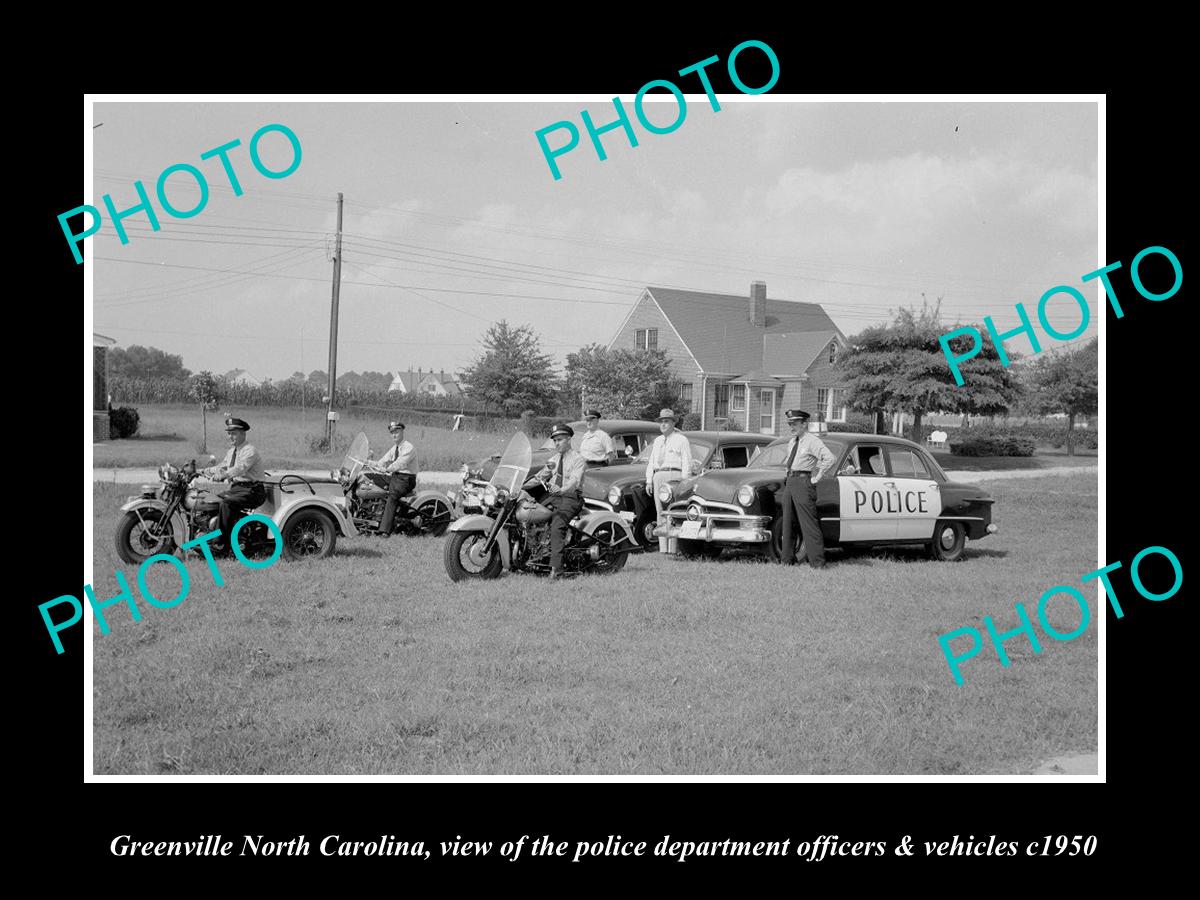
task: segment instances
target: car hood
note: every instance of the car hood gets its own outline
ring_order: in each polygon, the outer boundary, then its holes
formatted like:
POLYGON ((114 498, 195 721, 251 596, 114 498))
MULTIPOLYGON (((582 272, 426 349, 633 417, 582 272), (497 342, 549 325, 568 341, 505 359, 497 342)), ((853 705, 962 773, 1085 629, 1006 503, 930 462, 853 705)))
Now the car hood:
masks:
POLYGON ((646 469, 645 464, 611 465, 607 467, 594 468, 587 470, 583 483, 583 492, 585 496, 600 499, 604 499, 613 485, 624 485, 644 482, 646 469))
POLYGON ((743 468, 712 471, 681 482, 675 494, 678 499, 694 493, 712 502, 735 503, 738 489, 745 484, 756 486, 772 483, 782 483, 784 476, 783 467, 777 468, 743 468))

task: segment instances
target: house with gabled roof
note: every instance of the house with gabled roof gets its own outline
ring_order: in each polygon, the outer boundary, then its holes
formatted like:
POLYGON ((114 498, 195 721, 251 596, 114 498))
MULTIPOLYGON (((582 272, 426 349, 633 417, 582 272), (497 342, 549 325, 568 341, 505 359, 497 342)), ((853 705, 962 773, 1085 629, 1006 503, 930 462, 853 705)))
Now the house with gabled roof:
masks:
POLYGON ((415 373, 411 369, 406 372, 397 371, 388 390, 408 394, 423 394, 444 397, 460 397, 462 392, 453 374, 441 370, 435 373, 432 369, 426 372, 419 368, 415 373))
POLYGON ((767 298, 765 281, 754 281, 747 296, 653 287, 645 288, 608 348, 665 351, 674 373, 682 380, 678 410, 700 412, 702 429, 715 428, 721 418, 733 420, 744 431, 768 434, 787 433, 782 411, 789 408, 805 408, 817 422, 846 422, 845 391, 833 370, 837 355, 846 345, 846 338, 819 304, 767 298))

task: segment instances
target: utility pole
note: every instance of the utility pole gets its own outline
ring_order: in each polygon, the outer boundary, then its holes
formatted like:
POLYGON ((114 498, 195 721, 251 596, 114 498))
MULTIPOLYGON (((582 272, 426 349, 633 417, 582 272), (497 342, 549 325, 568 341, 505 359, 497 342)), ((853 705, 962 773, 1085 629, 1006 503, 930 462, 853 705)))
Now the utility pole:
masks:
POLYGON ((342 246, 343 211, 343 194, 339 191, 337 203, 337 229, 335 243, 330 326, 327 418, 325 436, 331 453, 333 449, 333 417, 335 398, 337 346, 342 246))

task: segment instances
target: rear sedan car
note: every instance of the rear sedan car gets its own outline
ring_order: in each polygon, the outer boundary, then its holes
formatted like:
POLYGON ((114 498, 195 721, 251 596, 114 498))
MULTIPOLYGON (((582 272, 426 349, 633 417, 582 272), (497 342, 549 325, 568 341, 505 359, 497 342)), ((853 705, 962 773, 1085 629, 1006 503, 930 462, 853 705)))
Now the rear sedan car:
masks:
MULTIPOLYGON (((651 445, 649 441, 641 454, 628 464, 588 470, 583 485, 585 507, 618 513, 629 522, 640 545, 647 550, 657 550, 658 541, 653 532, 657 524, 654 501, 645 492, 645 475, 651 445)), ((688 439, 696 469, 700 472, 745 468, 755 453, 775 440, 772 436, 737 432, 687 431, 681 433, 688 439)), ((677 483, 673 489, 689 493, 692 478, 677 483)))
MULTIPOLYGON (((979 486, 950 481, 927 450, 903 437, 840 433, 820 436, 837 461, 817 485, 817 508, 826 547, 862 547, 921 544, 934 559, 952 561, 962 557, 967 540, 978 540, 999 530, 992 522, 993 498, 979 486)), ((667 511, 666 533, 677 540, 677 552, 683 555, 718 555, 722 549, 733 547, 760 548, 776 561, 782 556, 782 508, 778 495, 783 486, 790 437, 778 439, 761 451, 746 469, 709 472, 690 482, 688 493, 679 492, 667 511)), ((796 559, 805 557, 802 534, 797 526, 794 533, 796 559)))
MULTIPOLYGON (((600 421, 599 427, 612 437, 617 455, 616 466, 635 458, 661 433, 658 424, 654 421, 613 419, 600 421)), ((463 488, 459 491, 446 493, 453 507, 455 517, 478 511, 478 491, 490 478, 501 456, 497 453, 489 457, 462 464, 463 488)), ((532 454, 530 473, 534 474, 546 465, 554 451, 553 441, 548 438, 532 454)), ((580 420, 569 423, 575 433, 571 443, 573 449, 577 450, 586 431, 586 422, 580 420)))

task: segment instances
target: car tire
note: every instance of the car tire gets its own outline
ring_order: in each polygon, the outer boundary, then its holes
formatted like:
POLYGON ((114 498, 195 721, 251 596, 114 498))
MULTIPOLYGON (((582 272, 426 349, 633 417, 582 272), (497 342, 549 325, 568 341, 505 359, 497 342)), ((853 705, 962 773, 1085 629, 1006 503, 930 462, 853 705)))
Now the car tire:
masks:
POLYGON ((715 544, 707 541, 686 539, 676 539, 676 552, 678 556, 685 558, 715 558, 719 556, 724 548, 721 544, 715 544))
POLYGON ((929 556, 936 560, 948 562, 959 561, 963 557, 967 540, 965 528, 961 522, 940 520, 935 526, 933 538, 928 547, 929 556))
MULTIPOLYGON (((771 525, 771 540, 768 546, 768 556, 774 562, 783 563, 782 550, 782 518, 777 518, 771 525)), ((795 544, 794 561, 798 562, 808 559, 802 531, 797 523, 793 529, 793 539, 795 544)))

